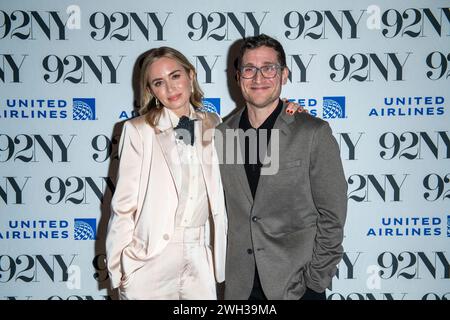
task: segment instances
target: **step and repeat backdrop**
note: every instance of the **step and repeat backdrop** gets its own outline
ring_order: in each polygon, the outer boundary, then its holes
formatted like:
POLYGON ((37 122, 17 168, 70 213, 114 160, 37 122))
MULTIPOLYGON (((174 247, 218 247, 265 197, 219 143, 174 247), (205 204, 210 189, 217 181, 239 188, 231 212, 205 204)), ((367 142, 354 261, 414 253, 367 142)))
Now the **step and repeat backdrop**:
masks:
POLYGON ((242 103, 233 75, 233 63, 237 40, 262 33, 275 37, 285 46, 290 74, 281 96, 298 102, 312 114, 328 121, 339 144, 348 184, 348 214, 344 241, 345 253, 327 296, 331 300, 367 299, 386 300, 418 299, 441 300, 450 299, 450 127, 450 13, 448 1, 294 1, 209 1, 205 0, 129 1, 12 1, 0 0, 0 299, 114 299, 105 265, 105 238, 111 196, 115 188, 117 164, 117 146, 123 122, 136 115, 138 58, 152 47, 172 46, 183 52, 197 68, 199 81, 205 93, 205 105, 225 116, 242 103))

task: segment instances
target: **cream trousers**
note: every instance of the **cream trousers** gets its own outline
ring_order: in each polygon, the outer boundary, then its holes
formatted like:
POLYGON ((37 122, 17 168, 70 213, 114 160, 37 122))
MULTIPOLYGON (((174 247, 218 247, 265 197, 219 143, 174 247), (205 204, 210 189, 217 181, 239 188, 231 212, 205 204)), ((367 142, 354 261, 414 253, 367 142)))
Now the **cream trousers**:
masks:
POLYGON ((191 228, 177 227, 171 239, 164 250, 161 253, 147 261, 144 266, 129 275, 123 282, 119 289, 119 298, 122 300, 138 299, 151 300, 213 300, 217 299, 216 289, 211 248, 205 242, 205 229, 203 226, 191 228))

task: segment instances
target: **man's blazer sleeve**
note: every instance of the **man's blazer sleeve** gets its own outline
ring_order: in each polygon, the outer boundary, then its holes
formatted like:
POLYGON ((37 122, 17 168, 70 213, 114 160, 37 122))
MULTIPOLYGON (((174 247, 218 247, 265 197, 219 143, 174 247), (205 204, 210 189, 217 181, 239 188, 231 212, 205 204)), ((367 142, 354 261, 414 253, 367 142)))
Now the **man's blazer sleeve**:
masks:
POLYGON ((132 240, 135 225, 134 218, 138 204, 138 198, 141 170, 143 153, 142 140, 137 129, 130 122, 126 122, 123 129, 119 144, 119 154, 120 162, 118 172, 118 177, 115 192, 111 202, 111 215, 108 227, 106 242, 106 247, 107 265, 113 288, 119 287, 122 278, 121 261, 122 251, 132 240))
POLYGON ((313 258, 311 262, 306 269, 306 286, 318 292, 323 292, 327 287, 331 287, 332 277, 336 274, 337 266, 343 255, 343 230, 346 217, 347 207, 347 185, 340 156, 340 152, 336 141, 328 124, 324 121, 316 130, 312 141, 310 172, 311 189, 314 203, 319 213, 317 225, 317 234, 314 245, 313 258))

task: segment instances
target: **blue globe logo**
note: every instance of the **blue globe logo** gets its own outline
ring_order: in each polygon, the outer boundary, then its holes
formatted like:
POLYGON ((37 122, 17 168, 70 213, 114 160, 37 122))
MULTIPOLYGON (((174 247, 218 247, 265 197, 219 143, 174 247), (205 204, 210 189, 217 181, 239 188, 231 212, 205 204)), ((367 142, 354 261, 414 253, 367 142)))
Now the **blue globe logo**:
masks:
POLYGON ((327 99, 323 101, 323 117, 324 119, 343 118, 343 110, 340 104, 334 100, 328 99, 327 99))
POLYGON ((216 107, 210 102, 206 100, 204 100, 203 103, 203 108, 202 106, 201 111, 209 112, 218 113, 216 107))
POLYGON ((94 120, 94 114, 92 108, 86 103, 82 101, 78 100, 77 100, 73 102, 73 120, 94 120))
POLYGON ((95 240, 96 236, 95 232, 92 226, 88 223, 84 221, 80 220, 76 220, 75 222, 74 235, 74 239, 77 240, 95 240))

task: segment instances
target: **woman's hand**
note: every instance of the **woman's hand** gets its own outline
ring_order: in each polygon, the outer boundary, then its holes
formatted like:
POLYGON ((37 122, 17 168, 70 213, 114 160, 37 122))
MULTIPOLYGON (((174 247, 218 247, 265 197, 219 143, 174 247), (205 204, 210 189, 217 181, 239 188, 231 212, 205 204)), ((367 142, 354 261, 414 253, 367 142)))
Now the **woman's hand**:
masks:
POLYGON ((283 98, 282 101, 288 104, 287 105, 285 112, 291 115, 293 115, 297 112, 302 113, 309 113, 308 110, 305 109, 297 103, 292 101, 289 101, 285 98, 283 98))

